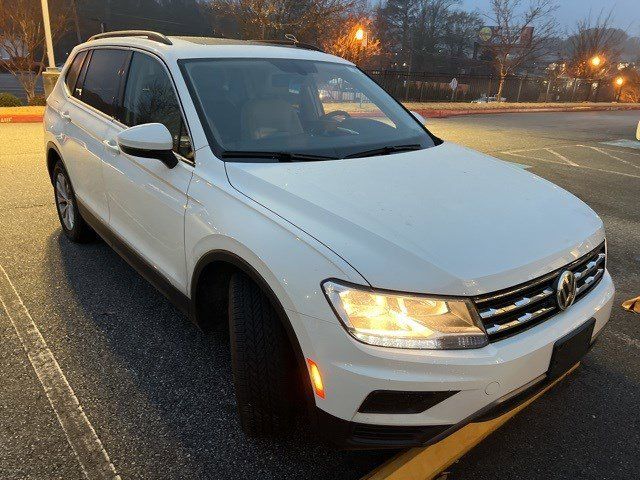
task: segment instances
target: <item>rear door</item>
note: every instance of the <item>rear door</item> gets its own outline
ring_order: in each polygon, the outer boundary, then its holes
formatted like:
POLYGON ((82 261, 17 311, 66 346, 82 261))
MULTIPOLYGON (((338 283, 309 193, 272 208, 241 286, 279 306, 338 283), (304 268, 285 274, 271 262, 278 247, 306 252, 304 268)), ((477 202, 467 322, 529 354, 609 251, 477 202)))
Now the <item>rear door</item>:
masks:
POLYGON ((106 131, 107 152, 105 156, 104 173, 110 212, 109 223, 112 230, 179 290, 186 294, 186 273, 184 243, 184 218, 187 201, 187 192, 193 171, 193 153, 189 134, 170 74, 161 60, 151 54, 135 51, 132 57, 125 84, 121 107, 117 115, 117 120, 106 131), (142 124, 158 122, 166 126, 174 138, 174 153, 180 161, 172 170, 157 159, 137 157, 125 153, 117 147, 117 134, 126 128, 142 124))
POLYGON ((102 170, 102 159, 105 153, 104 136, 115 115, 120 85, 126 62, 132 52, 126 50, 110 49, 96 49, 87 53, 81 69, 70 93, 71 97, 64 106, 62 114, 67 124, 65 128, 66 139, 62 146, 62 155, 71 178, 76 195, 81 202, 97 217, 106 224, 109 215, 102 170))

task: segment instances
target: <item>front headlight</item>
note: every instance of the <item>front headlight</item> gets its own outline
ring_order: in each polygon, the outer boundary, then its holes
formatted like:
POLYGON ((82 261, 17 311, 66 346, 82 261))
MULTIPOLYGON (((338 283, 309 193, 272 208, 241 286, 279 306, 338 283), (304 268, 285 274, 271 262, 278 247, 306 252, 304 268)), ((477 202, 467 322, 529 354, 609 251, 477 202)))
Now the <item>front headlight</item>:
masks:
POLYGON ((380 346, 410 349, 456 349, 481 348, 489 342, 471 302, 461 299, 447 299, 411 294, 400 294, 380 292, 364 287, 358 287, 327 280, 322 285, 324 292, 340 320, 351 335, 364 343, 380 346))

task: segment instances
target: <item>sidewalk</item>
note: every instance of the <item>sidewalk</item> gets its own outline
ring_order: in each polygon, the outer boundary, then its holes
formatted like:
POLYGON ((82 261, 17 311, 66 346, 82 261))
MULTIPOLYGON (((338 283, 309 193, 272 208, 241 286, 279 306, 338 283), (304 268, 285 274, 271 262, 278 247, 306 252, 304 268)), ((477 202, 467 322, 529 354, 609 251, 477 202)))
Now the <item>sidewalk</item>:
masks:
MULTIPOLYGON (((418 113, 427 118, 443 118, 453 116, 476 114, 516 113, 559 112, 606 111, 623 110, 640 110, 640 103, 525 103, 464 103, 458 102, 454 103, 448 102, 404 102, 405 107, 418 113)), ((0 107, 0 123, 26 123, 41 122, 45 107, 36 106, 32 107, 0 107)), ((370 116, 377 109, 373 106, 366 104, 325 103, 325 108, 332 110, 336 109, 345 110, 354 116, 370 116)))

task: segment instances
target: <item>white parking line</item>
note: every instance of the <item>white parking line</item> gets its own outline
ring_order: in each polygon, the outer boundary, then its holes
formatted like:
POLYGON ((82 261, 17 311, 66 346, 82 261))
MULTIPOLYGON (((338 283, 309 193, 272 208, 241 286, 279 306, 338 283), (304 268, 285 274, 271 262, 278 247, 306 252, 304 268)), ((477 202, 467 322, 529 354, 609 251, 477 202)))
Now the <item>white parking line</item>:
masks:
POLYGON ((88 480, 100 479, 121 480, 93 427, 85 414, 74 392, 44 339, 3 267, 0 264, 0 300, 16 332, 63 430, 69 443, 73 450, 84 473, 88 480))
POLYGON ((609 157, 631 166, 635 168, 640 169, 640 166, 637 165, 632 162, 629 161, 612 154, 608 152, 603 149, 597 147, 584 145, 577 145, 577 146, 591 149, 609 157))
POLYGON ((611 330, 610 329, 609 334, 617 338, 623 342, 630 347, 634 347, 640 350, 640 340, 634 338, 622 332, 619 332, 611 330))
MULTIPOLYGON (((617 175, 633 178, 640 179, 640 175, 636 175, 617 171, 582 165, 578 165, 573 168, 577 168, 595 171, 617 175)), ((558 162, 542 158, 513 153, 506 151, 500 153, 531 159, 529 160, 536 160, 542 162, 551 163, 567 167, 568 165, 562 162, 558 162)))
POLYGON ((559 158, 569 165, 574 166, 579 166, 578 164, 570 160, 566 157, 563 155, 555 151, 550 148, 545 148, 546 151, 552 154, 558 158, 559 158))
MULTIPOLYGON (((509 155, 530 160, 537 160, 535 161, 550 163, 564 165, 568 165, 564 162, 556 161, 538 157, 530 155, 526 155, 521 153, 515 153, 521 151, 515 151, 504 151, 500 153, 509 155)), ((534 150, 524 150, 528 152, 531 151, 539 151, 544 149, 538 149, 534 150)))

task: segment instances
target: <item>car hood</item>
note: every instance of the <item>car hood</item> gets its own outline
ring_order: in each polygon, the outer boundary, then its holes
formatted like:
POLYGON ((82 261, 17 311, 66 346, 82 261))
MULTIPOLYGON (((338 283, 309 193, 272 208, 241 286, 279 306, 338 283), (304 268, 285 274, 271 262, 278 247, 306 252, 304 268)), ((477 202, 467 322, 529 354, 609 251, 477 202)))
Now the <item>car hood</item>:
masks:
POLYGON ((602 221, 586 204, 559 187, 518 167, 451 143, 444 143, 433 148, 384 156, 331 161, 284 163, 226 163, 227 173, 233 187, 311 235, 345 259, 374 287, 411 292, 421 292, 446 295, 477 295, 516 285, 559 268, 586 253, 604 240, 602 221))

